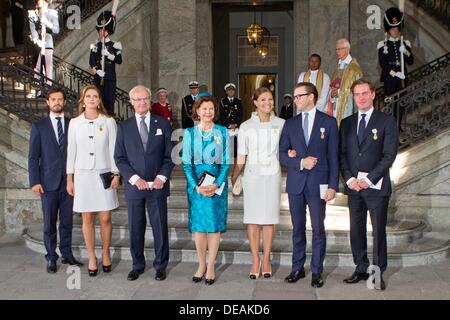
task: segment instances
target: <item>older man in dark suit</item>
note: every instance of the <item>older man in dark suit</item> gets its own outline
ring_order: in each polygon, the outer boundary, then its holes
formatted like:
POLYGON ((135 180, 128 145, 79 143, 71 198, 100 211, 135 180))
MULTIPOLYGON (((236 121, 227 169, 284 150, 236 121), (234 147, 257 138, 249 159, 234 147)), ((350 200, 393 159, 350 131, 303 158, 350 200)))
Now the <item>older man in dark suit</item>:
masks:
POLYGON ((353 257, 356 268, 355 272, 343 282, 350 284, 368 279, 367 269, 369 268, 369 261, 367 255, 367 241, 366 232, 367 210, 369 210, 373 229, 373 265, 378 266, 381 272, 377 289, 385 290, 385 284, 381 274, 387 269, 387 249, 386 228, 389 199, 392 191, 389 170, 396 158, 398 147, 398 134, 395 119, 391 116, 374 109, 373 104, 375 93, 373 85, 366 80, 362 79, 354 82, 352 92, 359 112, 341 121, 340 131, 340 155, 341 173, 346 183, 345 192, 348 196, 348 204, 350 212, 350 234, 353 257))
POLYGON ((125 195, 128 205, 130 248, 134 266, 128 275, 128 280, 132 281, 137 279, 144 272, 145 266, 144 246, 146 225, 145 208, 147 207, 148 217, 153 231, 155 258, 153 265, 156 270, 155 279, 159 281, 166 279, 166 269, 169 258, 169 247, 167 217, 167 198, 169 194, 169 182, 167 181, 171 174, 174 164, 171 159, 172 144, 171 139, 172 130, 169 121, 162 117, 150 114, 151 92, 147 87, 137 86, 130 91, 130 98, 136 114, 120 124, 118 131, 114 157, 118 168, 125 182, 125 195))
POLYGON ((74 258, 72 252, 73 198, 66 191, 66 172, 67 142, 66 135, 68 131, 69 119, 64 116, 65 92, 59 89, 51 89, 46 97, 50 112, 49 116, 33 124, 31 131, 29 151, 29 160, 28 164, 30 185, 34 193, 41 197, 44 223, 44 242, 46 250, 47 273, 56 273, 57 269, 56 262, 59 256, 56 252, 57 242, 57 221, 59 212, 59 230, 60 240, 59 247, 62 257, 62 263, 66 264, 82 266, 83 264, 74 258))

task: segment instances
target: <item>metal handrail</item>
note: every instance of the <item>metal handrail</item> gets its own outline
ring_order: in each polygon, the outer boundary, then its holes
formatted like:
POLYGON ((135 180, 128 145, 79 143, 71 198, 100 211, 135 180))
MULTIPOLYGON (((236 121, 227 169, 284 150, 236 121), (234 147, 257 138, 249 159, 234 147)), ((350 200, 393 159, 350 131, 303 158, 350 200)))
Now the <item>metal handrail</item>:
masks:
POLYGON ((396 93, 388 98, 381 110, 386 113, 393 114, 396 110, 395 114, 400 115, 402 112, 402 117, 398 117, 397 122, 398 127, 401 131, 400 135, 401 143, 400 148, 404 148, 413 145, 450 127, 450 64, 447 68, 437 71, 412 84, 405 89, 396 93))
MULTIPOLYGON (((408 73, 408 86, 420 81, 426 77, 439 71, 447 68, 450 64, 450 51, 442 56, 408 73)), ((375 106, 377 109, 381 109, 384 107, 386 96, 384 86, 376 89, 376 97, 375 106)))
POLYGON ((36 121, 47 115, 48 111, 47 107, 42 108, 43 99, 34 98, 29 96, 32 88, 37 92, 44 92, 53 88, 60 88, 64 90, 66 94, 66 112, 73 116, 77 116, 78 93, 36 72, 31 68, 21 63, 17 63, 17 60, 6 58, 0 60, 0 102, 2 102, 2 107, 23 119, 30 122, 36 121))

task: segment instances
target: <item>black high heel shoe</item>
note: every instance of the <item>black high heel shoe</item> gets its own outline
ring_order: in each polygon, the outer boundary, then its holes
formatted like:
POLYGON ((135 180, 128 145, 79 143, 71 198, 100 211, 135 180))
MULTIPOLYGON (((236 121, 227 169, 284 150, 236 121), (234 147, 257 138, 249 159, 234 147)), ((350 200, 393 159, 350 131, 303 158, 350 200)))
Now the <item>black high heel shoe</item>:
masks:
MULTIPOLYGON (((89 269, 89 262, 88 265, 88 273, 90 277, 94 277, 97 276, 98 272, 98 268, 94 269, 93 270, 89 269)), ((96 262, 96 267, 97 265, 97 259, 95 260, 96 262)))
POLYGON ((112 264, 111 264, 108 266, 102 265, 103 272, 106 273, 110 273, 112 268, 112 264))
POLYGON ((203 278, 206 274, 207 269, 206 268, 204 274, 200 277, 198 277, 194 275, 192 278, 192 282, 197 283, 201 282, 203 279, 203 278))
POLYGON ((208 285, 212 285, 215 281, 215 279, 205 279, 205 284, 208 285))
POLYGON ((88 268, 88 273, 90 277, 96 277, 98 273, 98 268, 93 270, 92 270, 88 268))

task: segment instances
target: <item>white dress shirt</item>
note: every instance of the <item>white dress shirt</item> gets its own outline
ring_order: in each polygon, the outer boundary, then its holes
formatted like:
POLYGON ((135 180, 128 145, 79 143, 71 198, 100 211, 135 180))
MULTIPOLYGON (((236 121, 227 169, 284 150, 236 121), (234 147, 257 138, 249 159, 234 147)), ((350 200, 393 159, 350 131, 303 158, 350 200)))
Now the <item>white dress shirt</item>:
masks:
POLYGON ((60 117, 61 119, 62 128, 64 135, 65 133, 65 119, 64 114, 58 115, 52 112, 50 112, 50 117, 53 129, 55 133, 56 139, 56 140, 59 144, 58 134, 58 130, 57 125, 58 119, 57 121, 56 117, 60 117))
MULTIPOLYGON (((150 133, 150 121, 151 115, 149 110, 146 115, 144 120, 147 126, 147 128, 149 131, 150 133)), ((139 175, 134 175, 129 179, 129 183, 134 186, 136 182, 140 179, 139 175)), ((139 131, 140 129, 140 124, 142 120, 142 116, 136 113, 135 114, 136 119, 137 123, 137 127, 139 131)), ((157 178, 161 180, 164 184, 167 180, 167 176, 166 178, 164 175, 157 175, 157 178)))
MULTIPOLYGON (((365 113, 360 112, 362 111, 358 111, 358 115, 357 132, 358 133, 360 128, 359 128, 362 117, 361 115, 363 114, 367 115, 365 117, 366 129, 372 114, 373 114, 374 108, 372 107, 365 113)), ((366 176, 364 179, 368 184, 369 186, 373 186, 374 185, 366 176)), ((353 177, 346 182, 348 186, 357 178, 353 177)))
MULTIPOLYGON (((323 80, 323 84, 321 94, 316 104, 317 109, 321 111, 326 113, 327 111, 327 101, 330 88, 330 85, 331 81, 329 75, 324 72, 323 80)), ((310 74, 311 73, 309 82, 317 86, 317 78, 319 70, 310 70, 310 74)), ((299 77, 297 82, 299 83, 304 81, 305 72, 302 72, 299 77)))
MULTIPOLYGON (((308 139, 306 140, 310 141, 316 113, 317 109, 315 106, 314 108, 307 112, 303 112, 301 113, 302 119, 302 127, 303 129, 304 122, 306 117, 305 114, 308 113, 308 139)), ((303 164, 302 163, 303 159, 301 159, 300 164, 300 169, 302 172, 303 168, 303 164)))

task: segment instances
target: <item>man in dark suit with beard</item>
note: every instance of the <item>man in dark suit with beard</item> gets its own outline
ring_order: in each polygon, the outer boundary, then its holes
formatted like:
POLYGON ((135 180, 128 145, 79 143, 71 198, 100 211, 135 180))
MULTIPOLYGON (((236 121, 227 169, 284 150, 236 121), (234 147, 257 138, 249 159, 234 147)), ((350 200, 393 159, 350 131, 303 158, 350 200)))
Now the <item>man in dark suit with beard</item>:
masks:
POLYGON ((342 120, 340 128, 340 160, 341 172, 345 182, 345 192, 348 196, 348 203, 350 214, 350 235, 352 252, 356 270, 352 275, 343 281, 348 284, 352 284, 368 278, 367 270, 369 266, 369 261, 367 255, 367 241, 366 232, 367 210, 369 210, 373 229, 373 265, 378 267, 381 271, 379 285, 374 288, 384 290, 385 286, 382 276, 387 267, 387 248, 386 229, 389 199, 392 192, 389 170, 396 158, 398 147, 398 135, 396 123, 394 117, 374 109, 373 104, 375 93, 374 86, 363 78, 354 82, 352 86, 352 92, 359 112, 342 120))

